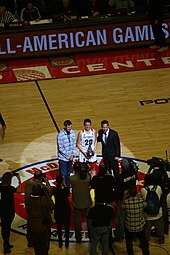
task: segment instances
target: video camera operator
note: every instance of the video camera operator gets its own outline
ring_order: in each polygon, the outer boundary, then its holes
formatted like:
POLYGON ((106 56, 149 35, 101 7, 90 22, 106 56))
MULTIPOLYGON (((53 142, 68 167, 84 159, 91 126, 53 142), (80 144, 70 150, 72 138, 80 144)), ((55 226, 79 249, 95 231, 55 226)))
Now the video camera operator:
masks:
POLYGON ((123 207, 122 208, 123 202, 123 198, 125 190, 128 190, 130 186, 136 186, 137 174, 138 169, 137 165, 133 160, 129 159, 122 159, 121 163, 122 171, 115 179, 115 185, 114 196, 114 200, 116 201, 118 209, 118 213, 116 223, 115 236, 114 240, 120 242, 122 242, 124 237, 124 223, 125 215, 123 207))
MULTIPOLYGON (((34 177, 33 178, 28 180, 25 185, 25 203, 26 213, 27 211, 27 200, 32 194, 32 189, 33 185, 38 184, 39 184, 42 190, 43 190, 45 194, 46 192, 50 194, 50 192, 51 188, 47 177, 41 170, 38 170, 34 173, 34 177)), ((33 245, 32 235, 29 229, 28 225, 29 225, 27 220, 27 239, 28 243, 27 245, 28 247, 32 247, 33 245)))
POLYGON ((93 177, 90 184, 91 184, 91 189, 94 189, 95 195, 95 203, 101 202, 99 198, 103 197, 103 202, 107 203, 113 206, 114 197, 113 192, 115 185, 114 177, 111 175, 104 164, 100 164, 99 166, 99 170, 98 174, 93 177))
POLYGON ((151 180, 152 178, 152 183, 154 183, 154 185, 159 185, 161 188, 163 193, 162 193, 160 201, 161 203, 163 213, 164 227, 164 234, 167 235, 168 235, 169 231, 168 224, 169 224, 168 217, 167 198, 168 193, 169 195, 170 187, 170 180, 168 176, 167 172, 169 169, 169 163, 160 158, 154 157, 150 158, 152 159, 147 160, 147 164, 151 167, 148 170, 147 175, 150 175, 151 180))
MULTIPOLYGON (((90 177, 88 173, 89 169, 87 163, 74 162, 74 169, 75 175, 70 176, 70 182, 72 186, 72 202, 74 210, 74 215, 75 233, 76 243, 80 243, 82 239, 81 230, 81 216, 83 209, 87 218, 87 216, 90 208, 92 204, 92 202, 90 194, 90 177)), ((89 237, 90 239, 90 223, 88 219, 87 220, 87 226, 89 237)))

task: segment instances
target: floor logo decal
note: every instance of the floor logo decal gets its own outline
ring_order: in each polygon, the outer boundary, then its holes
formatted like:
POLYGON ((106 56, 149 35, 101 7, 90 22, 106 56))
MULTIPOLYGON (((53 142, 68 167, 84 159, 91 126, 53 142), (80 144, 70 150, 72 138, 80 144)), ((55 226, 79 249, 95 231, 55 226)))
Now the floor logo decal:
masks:
MULTIPOLYGON (((12 225, 12 230, 20 234, 25 235, 26 235, 27 224, 26 220, 26 216, 24 200, 24 188, 26 181, 32 178, 35 172, 35 171, 40 170, 47 175, 51 187, 52 187, 56 185, 56 183, 55 179, 59 172, 58 159, 56 158, 57 159, 48 160, 29 165, 16 170, 15 172, 19 172, 20 176, 21 176, 22 188, 22 192, 21 194, 17 193, 15 195, 15 201, 16 213, 15 218, 12 225)), ((89 240, 88 237, 85 217, 83 214, 82 219, 82 241, 85 242, 89 240)), ((73 209, 72 212, 70 226, 70 240, 71 242, 75 242, 74 224, 73 219, 73 209)), ((57 235, 56 224, 54 224, 52 228, 52 232, 51 239, 53 240, 57 240, 57 235)), ((143 180, 145 173, 144 173, 140 171, 138 175, 139 175, 140 182, 139 180, 138 185, 140 189, 143 184, 143 180)), ((12 180, 12 185, 16 186, 18 183, 17 178, 14 176, 12 180)), ((146 169, 146 164, 142 162, 138 162, 140 168, 142 169, 146 169)), ((101 160, 101 156, 98 156, 98 165, 101 160)), ((70 205, 71 203, 71 195, 70 197, 70 205)), ((64 231, 63 234, 64 236, 64 231)))

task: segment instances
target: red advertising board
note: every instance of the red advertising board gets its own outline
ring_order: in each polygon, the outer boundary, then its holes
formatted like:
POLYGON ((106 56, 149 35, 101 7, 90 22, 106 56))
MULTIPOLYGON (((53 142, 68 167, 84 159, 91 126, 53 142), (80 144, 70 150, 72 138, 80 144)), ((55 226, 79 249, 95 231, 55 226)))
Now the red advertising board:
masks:
MULTIPOLYGON (((57 28, 53 26, 49 29, 45 28, 38 31, 33 31, 21 30, 19 31, 1 34, 0 47, 0 61, 13 58, 32 57, 36 56, 37 57, 42 55, 45 56, 60 54, 84 52, 99 50, 112 49, 133 47, 142 46, 150 44, 153 39, 154 41, 153 33, 150 24, 146 21, 118 23, 108 24, 104 24, 94 25, 90 27, 73 27, 57 28)), ((169 30, 170 24, 170 17, 164 21, 163 25, 163 29, 166 35, 167 42, 170 42, 169 30)))

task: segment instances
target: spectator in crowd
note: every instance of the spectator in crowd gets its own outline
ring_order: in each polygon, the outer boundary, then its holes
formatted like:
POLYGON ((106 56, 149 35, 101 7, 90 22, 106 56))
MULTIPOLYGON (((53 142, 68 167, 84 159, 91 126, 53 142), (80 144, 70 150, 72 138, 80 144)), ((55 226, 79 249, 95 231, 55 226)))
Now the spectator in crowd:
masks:
POLYGON ((89 119, 85 119, 84 122, 84 128, 78 133, 77 140, 77 146, 79 150, 79 162, 82 163, 87 161, 91 168, 91 174, 93 177, 96 173, 97 163, 96 153, 97 147, 97 138, 96 131, 92 128, 91 127, 91 120, 89 119))
MULTIPOLYGON (((2 127, 2 131, 1 135, 2 141, 4 139, 5 135, 6 125, 1 113, 0 114, 0 124, 2 127)), ((4 160, 0 158, 0 162, 4 160)))
POLYGON ((0 0, 0 5, 3 4, 1 5, 5 6, 6 10, 12 13, 13 15, 15 12, 15 7, 14 0, 0 0))
POLYGON ((0 185, 0 210, 1 226, 1 230, 3 242, 4 254, 12 253, 11 252, 12 247, 13 249, 13 245, 10 244, 10 231, 11 225, 15 215, 15 211, 14 194, 15 192, 20 193, 21 193, 21 180, 19 174, 14 174, 10 172, 5 172, 2 177, 2 181, 0 185), (11 183, 13 176, 16 176, 19 184, 16 189, 15 187, 11 185, 11 183))
POLYGON ((148 11, 153 33, 155 40, 154 45, 150 46, 150 49, 157 49, 158 52, 163 52, 168 50, 168 48, 165 37, 165 34, 162 28, 163 19, 164 7, 164 1, 162 0, 148 0, 148 11))
MULTIPOLYGON (((47 191, 50 195, 50 185, 47 176, 44 174, 43 174, 41 170, 37 170, 34 174, 34 178, 27 181, 25 185, 25 203, 26 213, 27 211, 27 200, 32 194, 32 188, 34 184, 39 184, 43 190, 47 191)), ((33 245, 32 234, 29 228, 29 220, 27 217, 27 235, 28 247, 32 247, 33 245)))
POLYGON ((114 195, 113 190, 115 186, 115 182, 113 176, 109 174, 108 170, 107 169, 104 164, 100 164, 99 167, 99 173, 95 176, 92 179, 90 183, 91 185, 91 189, 94 189, 95 193, 95 203, 99 203, 101 198, 102 197, 104 198, 103 202, 109 203, 109 204, 113 205, 114 195))
POLYGON ((140 244, 142 250, 142 254, 145 255, 149 255, 149 248, 148 243, 146 239, 144 228, 145 223, 144 214, 145 203, 143 199, 137 195, 136 185, 133 185, 129 187, 128 191, 126 190, 124 194, 124 199, 125 199, 124 203, 125 215, 125 231, 126 247, 128 255, 130 255, 134 254, 133 249, 133 240, 136 235, 139 238, 140 244))
POLYGON ((43 12, 45 16, 45 18, 51 18, 55 21, 60 20, 62 16, 63 18, 64 10, 63 1, 61 0, 44 0, 45 6, 44 4, 43 10, 44 8, 43 12))
POLYGON ((26 7, 22 9, 21 14, 21 21, 23 21, 25 25, 26 24, 30 24, 30 21, 36 21, 38 22, 41 18, 41 16, 39 12, 38 8, 33 5, 32 1, 29 1, 26 3, 26 7))
POLYGON ((104 13, 105 11, 103 7, 104 7, 104 5, 103 0, 91 0, 91 16, 96 17, 99 15, 104 13))
MULTIPOLYGON (((17 16, 20 17, 21 16, 21 12, 23 8, 24 8, 27 1, 25 0, 16 0, 17 16)), ((36 1, 37 3, 37 0, 36 1)))
POLYGON ((135 13, 146 13, 147 7, 147 0, 133 0, 135 5, 135 13))
POLYGON ((103 0, 84 0, 80 2, 75 0, 76 5, 78 10, 78 14, 80 17, 83 16, 91 16, 96 17, 101 14, 105 11, 104 8, 104 4, 103 0))
POLYGON ((115 178, 119 173, 118 159, 120 156, 120 141, 118 133, 116 131, 109 128, 109 123, 107 120, 103 120, 101 123, 101 128, 98 133, 98 137, 97 140, 102 143, 102 155, 104 163, 110 174, 111 172, 111 170, 113 170, 114 176, 115 178))
MULTIPOLYGON (((80 243, 82 239, 81 230, 81 216, 83 209, 85 212, 87 218, 87 216, 90 208, 92 204, 90 193, 90 187, 89 189, 90 183, 90 178, 88 174, 88 167, 86 163, 83 163, 75 162, 74 166, 74 170, 75 174, 70 177, 70 182, 72 186, 72 202, 74 210, 74 217, 75 233, 76 243, 80 243)), ((88 218, 87 220, 87 225, 89 237, 90 239, 90 226, 88 218)))
POLYGON ((154 185, 158 185, 160 186, 162 190, 162 194, 160 200, 162 208, 164 224, 164 234, 167 235, 168 235, 169 231, 169 225, 168 214, 167 197, 170 191, 170 183, 169 179, 163 159, 155 157, 152 157, 154 158, 148 160, 148 165, 149 163, 150 167, 147 174, 150 175, 151 180, 152 178, 152 183, 154 183, 154 185))
POLYGON ((84 16, 90 16, 91 14, 91 2, 90 0, 86 0, 78 1, 80 0, 75 0, 75 5, 77 6, 78 14, 79 17, 84 16))
POLYGON ((70 185, 70 174, 72 171, 72 167, 73 159, 76 153, 76 135, 74 131, 72 129, 72 124, 70 120, 66 120, 65 122, 64 120, 64 127, 60 132, 57 137, 58 154, 59 164, 59 169, 60 173, 64 178, 66 182, 67 187, 71 186, 70 185))
POLYGON ((151 227, 155 227, 156 236, 158 237, 158 241, 160 245, 163 245, 164 243, 164 224, 162 214, 162 209, 160 205, 160 200, 162 193, 161 187, 159 185, 155 185, 154 182, 150 176, 151 175, 146 175, 145 177, 144 184, 144 188, 141 189, 141 195, 145 202, 147 199, 148 190, 152 190, 154 189, 158 197, 159 201, 155 201, 157 200, 153 198, 154 199, 153 203, 159 202, 158 203, 156 209, 158 208, 158 214, 149 215, 148 211, 145 216, 146 218, 145 232, 148 243, 149 243, 151 232, 151 227))
POLYGON ((108 255, 109 251, 109 247, 110 239, 112 228, 111 229, 112 224, 112 220, 114 216, 114 211, 112 206, 104 202, 104 198, 101 193, 101 195, 102 196, 98 197, 98 201, 94 206, 90 208, 88 215, 88 219, 91 220, 91 240, 90 255, 97 255, 97 246, 100 240, 102 247, 102 254, 104 255, 108 255))
POLYGON ((115 241, 122 242, 124 238, 124 220, 125 216, 123 206, 122 208, 123 202, 123 198, 125 190, 128 190, 130 186, 136 186, 137 172, 136 173, 137 168, 136 163, 129 159, 122 159, 121 163, 122 171, 115 179, 115 183, 114 198, 117 204, 118 212, 117 211, 118 214, 116 220, 115 238, 114 239, 115 241))
POLYGON ((59 243, 59 247, 62 248, 63 245, 62 240, 62 225, 64 225, 65 229, 65 246, 67 250, 69 246, 69 238, 70 222, 71 210, 70 203, 68 199, 70 192, 69 188, 67 187, 64 179, 62 175, 58 175, 56 178, 57 186, 52 188, 52 195, 54 195, 55 199, 55 204, 54 217, 56 221, 57 225, 57 230, 59 243))
POLYGON ((31 231, 35 255, 48 255, 49 246, 50 242, 50 237, 51 233, 50 229, 53 223, 51 217, 51 212, 54 208, 54 204, 51 198, 50 199, 49 193, 42 189, 41 185, 37 183, 32 186, 32 195, 27 198, 27 217, 30 231, 31 231))
POLYGON ((15 19, 11 12, 7 11, 5 6, 0 6, 0 23, 5 23, 3 24, 8 23, 10 23, 15 19))
POLYGON ((120 12, 121 15, 121 11, 122 9, 122 14, 134 14, 135 12, 135 8, 134 1, 132 0, 110 0, 109 3, 109 4, 115 11, 116 12, 120 12))

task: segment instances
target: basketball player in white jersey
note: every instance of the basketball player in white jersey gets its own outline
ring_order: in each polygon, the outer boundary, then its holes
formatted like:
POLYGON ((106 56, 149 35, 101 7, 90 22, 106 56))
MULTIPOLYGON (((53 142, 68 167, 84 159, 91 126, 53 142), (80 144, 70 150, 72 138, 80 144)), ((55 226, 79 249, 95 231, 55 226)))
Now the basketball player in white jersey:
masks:
POLYGON ((83 129, 78 133, 77 140, 77 147, 79 150, 79 162, 84 163, 82 162, 87 162, 91 168, 91 177, 96 174, 97 164, 96 149, 97 151, 97 136, 96 131, 92 128, 91 127, 91 120, 89 119, 85 119, 84 122, 84 129, 83 129))

